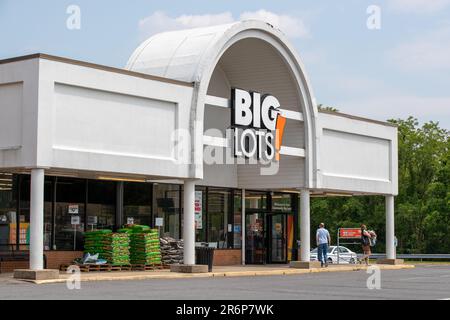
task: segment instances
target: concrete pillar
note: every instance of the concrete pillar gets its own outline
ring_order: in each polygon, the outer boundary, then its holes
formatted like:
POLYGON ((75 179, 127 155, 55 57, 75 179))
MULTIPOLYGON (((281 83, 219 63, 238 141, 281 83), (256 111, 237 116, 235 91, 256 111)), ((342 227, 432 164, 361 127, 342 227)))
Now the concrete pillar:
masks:
POLYGON ((392 260, 396 260, 396 250, 394 242, 395 234, 395 230, 394 207, 394 196, 388 195, 390 196, 386 196, 386 258, 392 260))
POLYGON ((44 269, 43 251, 44 245, 44 187, 45 173, 44 169, 33 169, 31 172, 30 207, 30 269, 37 271, 44 269))
POLYGON ((184 185, 183 193, 184 199, 184 224, 183 228, 184 250, 184 265, 195 265, 195 180, 185 180, 184 185))
POLYGON ((241 235, 242 239, 241 243, 242 251, 241 256, 242 254, 242 265, 246 265, 246 203, 245 199, 246 197, 246 192, 244 188, 242 191, 242 209, 241 228, 241 235))
POLYGON ((301 231, 300 229, 301 249, 301 262, 310 262, 310 250, 311 252, 310 243, 310 190, 301 190, 300 217, 300 223, 301 231))

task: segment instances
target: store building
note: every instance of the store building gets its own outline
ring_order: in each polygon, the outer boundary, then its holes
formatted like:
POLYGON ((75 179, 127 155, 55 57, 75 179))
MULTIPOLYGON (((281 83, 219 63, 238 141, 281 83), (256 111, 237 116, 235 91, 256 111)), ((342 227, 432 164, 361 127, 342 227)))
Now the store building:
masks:
POLYGON ((125 70, 40 54, 0 61, 0 251, 30 250, 30 268, 36 270, 44 268, 44 252, 50 268, 81 253, 83 232, 92 228, 116 228, 127 223, 147 224, 160 229, 163 235, 185 239, 185 264, 195 264, 195 242, 207 242, 220 249, 217 253, 218 264, 261 263, 286 263, 293 260, 309 261, 311 229, 309 203, 312 196, 341 195, 382 195, 386 196, 387 257, 392 260, 396 258, 394 242, 394 197, 397 193, 397 128, 391 124, 342 114, 319 111, 301 59, 282 33, 268 24, 256 21, 247 21, 227 25, 158 34, 141 45, 131 57, 125 70), (301 240, 301 255, 297 258, 297 240, 301 240))

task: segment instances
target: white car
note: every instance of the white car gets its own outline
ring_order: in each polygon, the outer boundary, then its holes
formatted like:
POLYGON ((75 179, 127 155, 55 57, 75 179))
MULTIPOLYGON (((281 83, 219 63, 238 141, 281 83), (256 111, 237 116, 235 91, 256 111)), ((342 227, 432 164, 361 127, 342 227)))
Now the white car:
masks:
MULTIPOLYGON (((353 252, 347 248, 342 246, 339 247, 335 246, 331 246, 328 248, 328 252, 327 259, 329 264, 337 264, 338 262, 338 249, 339 251, 339 264, 356 264, 358 260, 357 255, 355 252, 353 252)), ((311 261, 318 261, 318 250, 316 247, 315 249, 311 251, 311 261)))

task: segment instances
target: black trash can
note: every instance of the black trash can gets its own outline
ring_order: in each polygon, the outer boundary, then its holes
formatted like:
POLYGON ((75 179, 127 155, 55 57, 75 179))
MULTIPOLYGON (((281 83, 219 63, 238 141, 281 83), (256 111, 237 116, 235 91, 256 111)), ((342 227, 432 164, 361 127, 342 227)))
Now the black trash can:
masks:
POLYGON ((215 248, 205 247, 196 247, 196 264, 201 265, 208 265, 208 271, 211 272, 213 271, 214 255, 215 248))

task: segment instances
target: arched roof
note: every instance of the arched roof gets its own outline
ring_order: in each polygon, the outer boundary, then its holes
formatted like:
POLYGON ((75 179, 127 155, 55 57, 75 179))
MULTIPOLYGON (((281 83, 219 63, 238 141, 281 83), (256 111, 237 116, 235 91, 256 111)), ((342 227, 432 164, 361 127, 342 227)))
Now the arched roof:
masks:
POLYGON ((204 108, 208 87, 214 70, 220 59, 231 46, 243 39, 254 38, 268 43, 274 47, 290 69, 296 81, 302 104, 298 110, 304 114, 305 123, 306 157, 306 187, 312 188, 316 187, 317 140, 318 136, 316 130, 317 108, 313 93, 302 62, 295 50, 282 32, 271 25, 262 21, 250 20, 223 25, 187 30, 174 31, 162 33, 153 36, 138 47, 130 58, 126 67, 129 70, 167 78, 195 83, 195 89, 191 113, 191 127, 194 133, 192 158, 194 163, 193 176, 202 179, 203 169, 203 148, 197 147, 196 141, 200 141, 203 133, 204 108))
POLYGON ((227 31, 238 25, 238 23, 203 28, 166 32, 154 35, 139 46, 135 51, 128 62, 126 69, 143 73, 189 82, 195 82, 201 80, 201 69, 199 68, 203 59, 207 58, 207 52, 219 42, 220 38, 226 36, 227 31))

